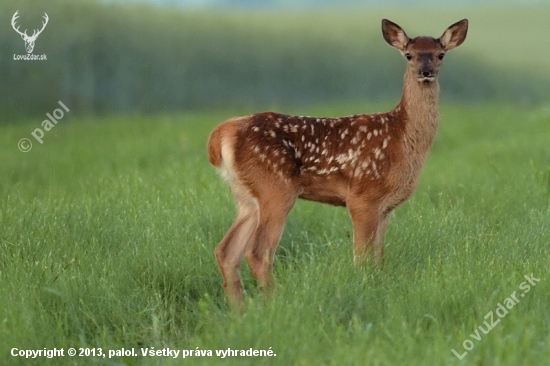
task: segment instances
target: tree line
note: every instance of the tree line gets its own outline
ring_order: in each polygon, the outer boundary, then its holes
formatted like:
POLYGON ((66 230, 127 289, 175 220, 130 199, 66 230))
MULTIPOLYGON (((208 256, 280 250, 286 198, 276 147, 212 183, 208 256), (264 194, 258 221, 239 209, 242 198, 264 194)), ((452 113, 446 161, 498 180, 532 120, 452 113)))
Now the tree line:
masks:
MULTIPOLYGON (((254 106, 263 107, 345 101, 398 101, 401 91, 404 60, 383 42, 379 33, 355 32, 346 37, 340 35, 326 16, 320 22, 305 13, 289 16, 276 12, 205 12, 137 5, 127 6, 89 1, 76 2, 57 0, 38 5, 29 0, 4 4, 0 19, 4 31, 0 33, 0 114, 4 120, 19 116, 42 115, 60 100, 78 114, 151 113, 236 106, 254 106), (44 13, 48 13, 49 23, 36 40, 33 54, 46 56, 47 60, 33 61, 15 60, 16 56, 26 54, 24 41, 11 27, 12 17, 17 9, 19 16, 16 23, 31 36, 33 28, 41 28, 44 13)), ((494 100, 533 102, 543 100, 547 79, 495 70, 480 60, 459 52, 448 59, 442 71, 443 100, 475 102, 494 100)))

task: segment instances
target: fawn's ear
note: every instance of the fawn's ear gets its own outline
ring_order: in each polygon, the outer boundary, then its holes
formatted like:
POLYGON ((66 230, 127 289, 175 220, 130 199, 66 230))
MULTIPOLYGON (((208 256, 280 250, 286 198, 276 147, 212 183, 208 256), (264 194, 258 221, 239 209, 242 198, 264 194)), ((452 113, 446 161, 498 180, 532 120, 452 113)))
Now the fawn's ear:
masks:
POLYGON ((463 19, 447 28, 443 34, 439 39, 440 42, 446 51, 450 50, 461 45, 464 41, 466 37, 468 28, 468 19, 463 19))
POLYGON ((391 46, 396 48, 401 51, 404 51, 406 46, 410 40, 403 29, 398 25, 386 19, 382 19, 382 30, 383 36, 386 42, 391 46))

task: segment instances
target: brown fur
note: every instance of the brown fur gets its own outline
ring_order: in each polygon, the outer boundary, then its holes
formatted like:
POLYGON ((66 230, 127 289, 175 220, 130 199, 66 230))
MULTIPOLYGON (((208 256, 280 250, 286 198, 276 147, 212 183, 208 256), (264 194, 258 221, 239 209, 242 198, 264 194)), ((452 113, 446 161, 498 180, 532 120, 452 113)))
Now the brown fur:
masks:
POLYGON ((209 137, 207 148, 209 162, 214 166, 218 168, 221 166, 222 159, 221 152, 221 130, 222 125, 220 125, 212 131, 209 137))
POLYGON ((400 27, 384 19, 382 24, 384 38, 408 59, 401 102, 391 112, 376 114, 364 114, 334 118, 302 117, 266 112, 228 120, 214 129, 208 142, 209 161, 217 168, 231 187, 237 203, 237 218, 214 252, 224 280, 224 288, 232 304, 239 304, 243 299, 238 269, 244 255, 261 290, 273 288, 272 264, 275 251, 282 233, 286 216, 298 198, 346 207, 353 222, 355 259, 362 260, 372 253, 378 261, 383 257, 383 237, 391 212, 411 195, 416 186, 419 174, 437 131, 439 86, 437 80, 438 69, 445 52, 461 44, 466 36, 467 21, 463 20, 449 27, 441 38, 420 37, 410 40, 400 27))

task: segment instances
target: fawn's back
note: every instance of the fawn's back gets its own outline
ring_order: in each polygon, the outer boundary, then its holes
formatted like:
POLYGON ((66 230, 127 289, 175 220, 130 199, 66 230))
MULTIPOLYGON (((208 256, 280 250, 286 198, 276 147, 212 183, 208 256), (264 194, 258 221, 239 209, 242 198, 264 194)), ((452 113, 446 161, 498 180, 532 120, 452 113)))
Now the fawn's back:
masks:
POLYGON ((260 113, 227 121, 234 135, 232 144, 237 147, 233 153, 233 165, 238 167, 239 180, 253 182, 259 176, 269 176, 271 180, 282 180, 288 183, 297 191, 300 198, 341 206, 346 206, 346 198, 349 193, 370 195, 374 199, 386 198, 396 204, 405 199, 411 190, 400 191, 399 187, 405 186, 413 187, 416 177, 405 160, 413 156, 404 154, 403 135, 406 130, 406 116, 400 107, 388 113, 378 114, 365 114, 333 118, 320 118, 284 115, 270 112, 260 113))

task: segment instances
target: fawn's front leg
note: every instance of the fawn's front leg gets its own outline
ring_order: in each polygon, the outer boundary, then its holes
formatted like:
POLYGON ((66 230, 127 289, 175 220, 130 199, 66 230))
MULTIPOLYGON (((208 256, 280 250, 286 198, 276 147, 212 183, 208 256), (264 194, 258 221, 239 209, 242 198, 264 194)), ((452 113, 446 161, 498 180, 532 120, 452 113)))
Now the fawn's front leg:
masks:
POLYGON ((377 207, 367 202, 350 202, 347 206, 353 225, 354 232, 353 236, 354 248, 354 262, 361 263, 371 258, 376 263, 381 263, 383 259, 383 237, 389 218, 389 214, 383 215, 377 207))

